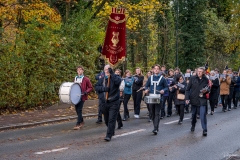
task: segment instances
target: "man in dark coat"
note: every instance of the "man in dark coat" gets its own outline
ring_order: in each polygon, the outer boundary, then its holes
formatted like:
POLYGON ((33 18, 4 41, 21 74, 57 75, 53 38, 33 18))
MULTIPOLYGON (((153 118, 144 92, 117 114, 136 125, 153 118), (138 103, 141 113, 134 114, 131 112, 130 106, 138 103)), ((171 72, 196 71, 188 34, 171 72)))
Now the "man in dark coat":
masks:
POLYGON ((207 102, 206 93, 210 92, 209 91, 208 83, 208 79, 204 74, 205 68, 203 67, 199 67, 197 71, 197 75, 191 77, 189 81, 188 85, 186 89, 185 95, 186 103, 187 104, 191 103, 192 107, 192 124, 191 131, 193 132, 195 129, 195 125, 197 121, 196 118, 197 113, 197 109, 200 108, 200 115, 201 123, 203 130, 203 136, 207 136, 207 117, 206 119, 207 110, 206 105, 207 107, 207 102), (191 93, 190 91, 191 89, 191 93))
POLYGON ((119 111, 119 105, 120 101, 119 100, 120 96, 120 92, 119 87, 121 83, 121 77, 115 74, 109 64, 104 67, 104 71, 105 75, 104 77, 99 79, 95 86, 95 90, 99 93, 99 99, 101 100, 102 104, 101 108, 104 115, 104 118, 106 126, 108 127, 105 139, 107 141, 111 141, 111 139, 115 132, 115 128, 117 117, 117 115, 119 111), (108 96, 105 95, 107 94, 108 96), (109 84, 108 82, 109 80, 109 84))
MULTIPOLYGON (((98 111, 98 121, 97 119, 96 123, 101 124, 102 122, 102 114, 101 107, 102 103, 101 105, 101 101, 99 98, 98 111)), ((105 76, 103 71, 102 71, 94 77, 96 78, 94 79, 99 80, 101 78, 103 78, 105 76)))

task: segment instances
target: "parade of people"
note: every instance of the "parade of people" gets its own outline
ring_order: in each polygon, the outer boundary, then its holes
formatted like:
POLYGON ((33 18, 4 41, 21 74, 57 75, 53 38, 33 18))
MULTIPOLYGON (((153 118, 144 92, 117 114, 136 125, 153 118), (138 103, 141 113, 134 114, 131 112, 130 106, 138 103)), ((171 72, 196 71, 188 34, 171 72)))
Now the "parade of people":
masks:
POLYGON ((240 55, 240 0, 87 0, 1 0, 0 5, 0 137, 0 160, 27 160, 31 159, 42 160, 181 160, 240 160, 240 140, 239 136, 240 126, 240 55))

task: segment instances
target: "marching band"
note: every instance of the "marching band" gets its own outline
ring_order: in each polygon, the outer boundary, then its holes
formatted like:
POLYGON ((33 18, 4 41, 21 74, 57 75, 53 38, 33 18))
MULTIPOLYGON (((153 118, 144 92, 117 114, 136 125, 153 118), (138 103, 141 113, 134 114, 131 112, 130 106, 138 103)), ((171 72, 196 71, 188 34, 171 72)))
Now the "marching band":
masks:
MULTIPOLYGON (((106 65, 103 72, 97 75, 98 83, 94 86, 99 96, 99 114, 97 123, 102 123, 102 115, 103 113, 105 123, 108 128, 105 140, 110 142, 115 133, 115 125, 117 120, 119 129, 123 127, 122 121, 126 121, 130 118, 128 108, 128 103, 131 97, 133 98, 134 112, 134 118, 140 118, 140 112, 141 100, 146 103, 148 111, 149 122, 153 121, 153 134, 157 135, 159 131, 159 127, 160 119, 163 119, 167 112, 167 117, 172 116, 173 104, 174 104, 175 111, 179 116, 178 124, 181 125, 183 122, 184 114, 191 111, 192 115, 192 121, 190 130, 194 133, 197 120, 197 118, 200 118, 203 131, 203 136, 207 136, 207 124, 208 104, 210 104, 210 115, 214 115, 214 108, 222 106, 222 112, 231 111, 232 108, 237 109, 240 98, 240 72, 233 72, 232 69, 225 68, 221 75, 217 69, 208 72, 205 66, 197 68, 193 71, 187 69, 185 74, 182 73, 179 68, 166 70, 166 67, 155 64, 150 71, 148 71, 145 77, 140 68, 135 68, 135 73, 133 76, 130 70, 125 71, 123 78, 121 78, 121 70, 116 69, 114 73, 110 65, 106 65), (121 117, 120 113, 121 101, 124 107, 123 118, 121 117), (165 114, 165 106, 167 106, 167 110, 165 114)), ((87 99, 87 95, 92 89, 91 83, 89 79, 83 75, 84 70, 82 66, 77 68, 78 76, 75 77, 74 82, 79 84, 81 89, 81 100, 75 106, 78 117, 76 125, 73 129, 77 130, 83 127, 84 122, 82 118, 82 109, 84 101, 87 99)))

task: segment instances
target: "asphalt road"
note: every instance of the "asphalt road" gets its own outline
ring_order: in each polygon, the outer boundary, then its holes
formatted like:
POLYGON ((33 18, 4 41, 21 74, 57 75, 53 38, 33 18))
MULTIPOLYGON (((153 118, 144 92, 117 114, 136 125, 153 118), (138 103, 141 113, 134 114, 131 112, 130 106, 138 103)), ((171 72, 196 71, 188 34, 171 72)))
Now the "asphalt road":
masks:
POLYGON ((152 122, 147 122, 146 110, 141 111, 141 119, 134 119, 132 114, 130 120, 125 122, 123 128, 115 131, 115 135, 109 143, 103 140, 105 136, 106 130, 105 124, 95 124, 95 118, 85 120, 85 125, 83 129, 78 131, 72 130, 75 123, 74 121, 51 124, 22 129, 11 130, 0 132, 0 159, 37 159, 50 160, 54 159, 67 160, 93 160, 97 159, 101 160, 130 159, 142 159, 157 160, 161 159, 178 160, 220 160, 227 159, 239 152, 240 146, 240 108, 235 110, 229 111, 224 114, 219 106, 214 115, 207 115, 208 123, 208 136, 203 138, 200 120, 198 120, 196 127, 195 132, 190 132, 191 123, 190 114, 185 114, 185 119, 182 125, 177 125, 178 115, 167 117, 160 121, 160 130, 157 136, 152 134, 153 127, 152 122))

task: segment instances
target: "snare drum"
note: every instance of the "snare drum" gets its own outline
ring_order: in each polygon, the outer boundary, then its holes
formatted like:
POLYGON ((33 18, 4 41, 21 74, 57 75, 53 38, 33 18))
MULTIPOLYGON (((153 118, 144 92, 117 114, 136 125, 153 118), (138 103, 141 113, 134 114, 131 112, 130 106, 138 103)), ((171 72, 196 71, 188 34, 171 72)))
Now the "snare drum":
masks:
POLYGON ((160 104, 160 97, 158 96, 145 96, 144 98, 144 102, 147 104, 160 104))
POLYGON ((59 91, 59 97, 61 102, 69 104, 73 104, 75 105, 79 103, 81 99, 81 89, 79 84, 78 83, 70 82, 65 82, 61 84, 59 91))

